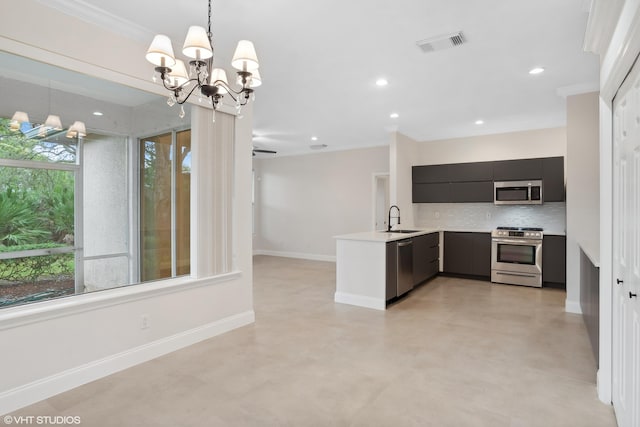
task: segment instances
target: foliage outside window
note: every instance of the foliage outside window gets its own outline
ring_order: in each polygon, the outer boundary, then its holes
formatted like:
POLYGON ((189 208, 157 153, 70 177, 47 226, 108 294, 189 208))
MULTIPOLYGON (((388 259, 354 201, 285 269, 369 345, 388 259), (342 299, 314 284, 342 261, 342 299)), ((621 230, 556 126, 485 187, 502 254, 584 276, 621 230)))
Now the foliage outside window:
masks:
MULTIPOLYGON (((74 244, 74 175, 72 171, 6 166, 0 166, 0 307, 45 298, 74 293, 74 253, 55 253, 57 248, 68 248, 74 244), (41 254, 50 251, 50 256, 41 254)), ((29 129, 17 132, 10 130, 9 120, 0 118, 0 158, 38 162, 75 161, 75 141, 52 138, 51 140, 28 138, 29 129)))

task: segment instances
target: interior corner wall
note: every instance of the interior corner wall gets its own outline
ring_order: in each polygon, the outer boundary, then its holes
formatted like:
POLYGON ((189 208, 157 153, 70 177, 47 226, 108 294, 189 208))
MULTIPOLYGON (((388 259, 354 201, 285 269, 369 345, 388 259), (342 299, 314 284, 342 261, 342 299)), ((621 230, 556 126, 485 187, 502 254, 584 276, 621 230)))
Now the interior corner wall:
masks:
POLYGON ((567 97, 567 201, 567 286, 566 309, 571 312, 581 313, 580 302, 580 251, 584 252, 595 266, 599 264, 600 199, 599 194, 600 183, 599 166, 600 158, 599 149, 599 93, 594 92, 567 97))
MULTIPOLYGON (((240 126, 236 125, 233 193, 234 213, 234 264, 238 270, 224 276, 160 281, 2 309, 0 313, 0 402, 0 415, 118 371, 227 331, 254 322, 251 266, 252 258, 250 197, 251 193, 251 119, 249 114, 240 126), (148 328, 141 328, 140 318, 146 316, 148 328)), ((11 16, 29 17, 30 26, 20 19, 7 19, 0 29, 0 48, 49 63, 146 90, 153 86, 148 80, 151 71, 142 54, 146 48, 142 43, 126 39, 114 32, 95 27, 46 7, 44 2, 22 0, 11 4, 11 16), (117 63, 121 70, 116 72, 109 68, 117 63), (59 31, 70 27, 74 31, 59 31)), ((192 144, 208 144, 207 140, 192 140, 192 144)), ((203 192, 212 191, 202 187, 203 192)))
POLYGON ((335 260, 336 249, 333 236, 371 230, 374 212, 374 174, 389 173, 389 150, 387 146, 362 149, 260 159, 254 159, 255 182, 254 235, 255 254, 262 254, 331 261, 335 260))

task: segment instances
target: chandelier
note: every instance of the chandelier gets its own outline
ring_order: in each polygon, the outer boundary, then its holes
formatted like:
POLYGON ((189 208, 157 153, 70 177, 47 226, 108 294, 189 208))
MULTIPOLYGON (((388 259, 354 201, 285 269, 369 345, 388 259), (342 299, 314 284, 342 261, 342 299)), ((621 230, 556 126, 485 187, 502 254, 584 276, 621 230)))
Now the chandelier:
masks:
POLYGON ((215 113, 223 97, 228 94, 235 103, 236 109, 239 115, 242 108, 254 96, 254 88, 262 83, 258 70, 259 64, 254 46, 251 41, 243 40, 239 41, 232 60, 231 64, 237 71, 235 84, 241 87, 237 90, 229 84, 225 70, 221 68, 213 68, 213 44, 211 26, 211 0, 208 0, 208 27, 190 26, 181 53, 190 58, 188 72, 183 61, 175 58, 171 41, 168 36, 160 34, 155 36, 146 54, 146 59, 155 66, 154 81, 157 81, 157 73, 164 87, 172 93, 167 100, 169 107, 177 104, 181 106, 179 114, 181 119, 185 115, 183 105, 194 92, 198 91, 199 101, 203 96, 209 99, 215 113))

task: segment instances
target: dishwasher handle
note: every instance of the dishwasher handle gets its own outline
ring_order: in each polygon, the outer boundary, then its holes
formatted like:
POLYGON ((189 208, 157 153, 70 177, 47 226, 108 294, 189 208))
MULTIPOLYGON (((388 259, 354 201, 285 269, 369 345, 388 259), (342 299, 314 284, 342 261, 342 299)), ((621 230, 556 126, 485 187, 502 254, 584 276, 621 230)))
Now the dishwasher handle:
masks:
POLYGON ((397 246, 399 247, 403 247, 408 246, 413 244, 412 240, 405 240, 398 242, 397 246))

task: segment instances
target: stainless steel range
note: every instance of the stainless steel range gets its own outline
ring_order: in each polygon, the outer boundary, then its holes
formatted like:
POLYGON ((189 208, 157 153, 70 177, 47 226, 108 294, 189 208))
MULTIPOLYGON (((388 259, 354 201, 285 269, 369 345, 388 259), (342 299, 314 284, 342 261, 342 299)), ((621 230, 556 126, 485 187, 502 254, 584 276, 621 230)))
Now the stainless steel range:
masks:
POLYGON ((491 282, 538 287, 542 287, 542 252, 543 228, 509 227, 498 227, 492 234, 492 261, 491 282))

